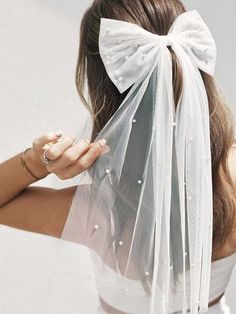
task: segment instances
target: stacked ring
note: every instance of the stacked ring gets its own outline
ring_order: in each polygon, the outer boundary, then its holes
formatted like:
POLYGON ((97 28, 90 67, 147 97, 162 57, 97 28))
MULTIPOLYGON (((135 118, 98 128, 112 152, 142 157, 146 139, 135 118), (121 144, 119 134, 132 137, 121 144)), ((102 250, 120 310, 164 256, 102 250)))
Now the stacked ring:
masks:
POLYGON ((43 157, 42 161, 46 164, 50 164, 54 162, 56 160, 53 160, 49 159, 46 155, 46 153, 48 149, 46 149, 45 151, 44 149, 43 157))

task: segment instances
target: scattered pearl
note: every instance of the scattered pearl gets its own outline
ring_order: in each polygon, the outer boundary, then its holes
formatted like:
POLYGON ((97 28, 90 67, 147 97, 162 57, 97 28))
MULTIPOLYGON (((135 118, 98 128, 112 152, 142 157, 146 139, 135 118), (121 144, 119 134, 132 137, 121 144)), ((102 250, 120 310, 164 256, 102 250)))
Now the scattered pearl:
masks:
POLYGON ((119 245, 122 246, 123 246, 124 242, 123 241, 119 241, 119 245))
POLYGON ((118 80, 120 82, 124 81, 123 80, 123 77, 119 77, 118 80))
POLYGON ((171 264, 170 269, 171 270, 173 270, 173 266, 171 264))
POLYGON ((127 56, 125 56, 125 60, 128 60, 130 58, 127 56))
POLYGON ((186 186, 186 182, 184 182, 184 186, 186 186))
POLYGON ((185 254, 186 257, 188 255, 186 251, 185 254))
POLYGON ((147 270, 145 273, 145 276, 149 276, 150 274, 147 270))
POLYGON ((175 122, 173 122, 173 126, 176 126, 178 124, 175 122))
POLYGON ((142 184, 142 181, 140 180, 138 180, 138 184, 142 184))
POLYGON ((120 71, 118 70, 116 70, 115 73, 116 76, 119 76, 120 75, 120 71))
POLYGON ((188 199, 191 200, 192 200, 192 196, 188 196, 188 199))
POLYGON ((95 231, 96 230, 100 227, 96 224, 95 226, 94 226, 95 231))
POLYGON ((134 125, 137 121, 135 120, 137 119, 133 119, 132 123, 133 121, 134 125))
POLYGON ((111 169, 106 169, 105 173, 106 172, 108 175, 110 173, 111 169))

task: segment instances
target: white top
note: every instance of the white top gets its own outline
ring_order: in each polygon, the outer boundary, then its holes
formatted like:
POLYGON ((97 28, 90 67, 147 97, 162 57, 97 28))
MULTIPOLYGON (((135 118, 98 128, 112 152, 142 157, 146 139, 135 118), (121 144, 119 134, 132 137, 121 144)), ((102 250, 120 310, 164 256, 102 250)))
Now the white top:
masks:
MULTIPOLYGON (((97 272, 96 280, 99 293, 101 297, 107 304, 120 311, 127 312, 131 314, 143 314, 147 308, 147 305, 149 301, 140 282, 136 280, 125 278, 113 270, 109 266, 105 266, 105 270, 102 275, 102 281, 99 280, 99 275, 97 272), (114 284, 115 289, 111 290, 111 283, 114 284)), ((236 261, 236 253, 235 253, 227 257, 212 262, 210 293, 210 302, 214 300, 224 293, 227 286, 236 261)), ((171 313, 181 311, 182 306, 181 301, 182 299, 180 290, 174 297, 176 301, 171 310, 171 313)), ((93 254, 94 261, 99 262, 96 254, 93 254)))

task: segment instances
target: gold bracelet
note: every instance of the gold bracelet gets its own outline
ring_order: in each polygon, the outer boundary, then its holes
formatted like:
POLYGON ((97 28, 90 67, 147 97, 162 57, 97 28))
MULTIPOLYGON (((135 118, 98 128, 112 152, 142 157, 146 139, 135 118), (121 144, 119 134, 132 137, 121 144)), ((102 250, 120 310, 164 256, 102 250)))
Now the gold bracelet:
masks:
POLYGON ((21 155, 21 162, 23 167, 29 175, 38 180, 42 179, 46 177, 46 175, 43 177, 38 177, 32 173, 32 172, 28 167, 26 164, 26 163, 23 157, 27 151, 31 149, 31 147, 30 147, 26 149, 25 149, 23 153, 21 155))

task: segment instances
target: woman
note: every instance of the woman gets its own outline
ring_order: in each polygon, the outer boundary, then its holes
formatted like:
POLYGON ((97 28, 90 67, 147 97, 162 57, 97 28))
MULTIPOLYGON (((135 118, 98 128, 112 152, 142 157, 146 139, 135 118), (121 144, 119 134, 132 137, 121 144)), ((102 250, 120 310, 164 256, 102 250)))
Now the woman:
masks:
MULTIPOLYGON (((44 135, 34 140, 31 149, 12 158, 0 165, 0 223, 22 229, 49 235, 61 238, 63 229, 65 239, 67 230, 65 227, 66 219, 69 223, 73 217, 72 209, 68 220, 68 213, 76 192, 81 196, 78 207, 74 205, 74 209, 83 208, 81 219, 77 226, 82 227, 87 213, 84 209, 90 203, 86 200, 87 186, 75 186, 59 190, 37 187, 28 187, 31 183, 53 172, 63 180, 73 177, 92 166, 95 160, 110 149, 104 151, 106 144, 105 139, 91 143, 81 141, 75 144, 73 138, 52 133, 44 135)), ((96 0, 87 11, 82 21, 81 28, 80 49, 77 70, 77 87, 80 96, 91 112, 94 118, 94 125, 91 141, 93 141, 113 115, 117 112, 120 105, 127 95, 129 90, 120 94, 115 85, 108 77, 98 48, 100 19, 105 18, 120 20, 136 24, 148 31, 160 35, 166 35, 169 31, 174 20, 186 11, 180 0, 136 0, 132 1, 122 0, 96 0), (86 75, 88 80, 89 94, 91 105, 87 103, 84 92, 86 75)), ((213 184, 214 198, 213 252, 212 257, 213 264, 217 271, 218 267, 216 263, 219 259, 225 267, 227 278, 222 278, 223 286, 209 302, 209 313, 227 313, 226 308, 221 308, 219 302, 223 302, 222 296, 232 269, 236 248, 235 193, 236 173, 233 131, 233 123, 229 108, 220 97, 212 77, 203 71, 200 71, 207 94, 209 103, 213 184)), ((181 66, 174 50, 170 47, 173 69, 173 87, 175 106, 180 101, 183 86, 183 80, 181 66)), ((101 298, 102 311, 109 313, 149 313, 132 307, 132 311, 108 302, 101 298)), ((83 230, 80 235, 71 240, 84 244, 98 252, 97 246, 103 243, 101 239, 89 242, 89 238, 83 230)), ((123 212, 128 227, 123 229, 123 234, 129 231, 129 227, 133 224, 133 216, 125 216, 128 212, 123 212)), ((104 224, 103 217, 99 217, 99 224, 94 225, 95 231, 104 224)), ((143 136, 139 141, 143 143, 148 140, 143 136)), ((148 116, 148 112, 141 112, 140 116, 148 116)), ((136 277, 131 268, 130 277, 136 277)), ((123 241, 119 241, 118 246, 123 247, 123 241)), ((136 195, 132 195, 129 199, 133 201, 136 195)), ((126 265, 121 265, 122 274, 126 265)), ((108 170, 110 180, 113 180, 108 170)), ((131 239, 128 234, 125 239, 131 239)))

